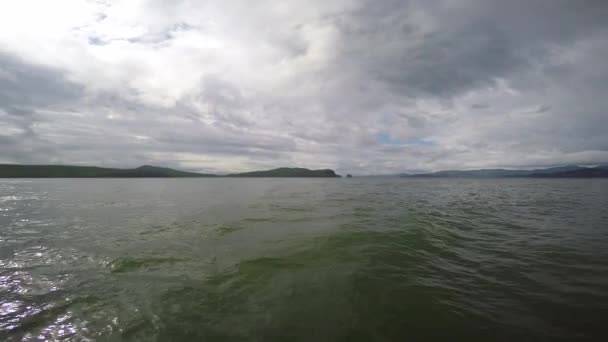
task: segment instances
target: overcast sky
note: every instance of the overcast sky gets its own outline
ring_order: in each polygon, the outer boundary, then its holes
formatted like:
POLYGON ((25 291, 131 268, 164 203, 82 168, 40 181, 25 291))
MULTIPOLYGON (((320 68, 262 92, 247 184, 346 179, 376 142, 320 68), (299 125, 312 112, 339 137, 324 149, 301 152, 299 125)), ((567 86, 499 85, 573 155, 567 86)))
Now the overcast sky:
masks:
POLYGON ((462 169, 494 167, 528 167, 608 163, 608 1, 564 0, 489 0, 415 1, 392 0, 194 1, 17 0, 0 2, 0 163, 60 163, 128 167, 149 164, 212 172, 240 171, 287 166, 333 169, 354 174, 389 173, 417 170, 462 169))

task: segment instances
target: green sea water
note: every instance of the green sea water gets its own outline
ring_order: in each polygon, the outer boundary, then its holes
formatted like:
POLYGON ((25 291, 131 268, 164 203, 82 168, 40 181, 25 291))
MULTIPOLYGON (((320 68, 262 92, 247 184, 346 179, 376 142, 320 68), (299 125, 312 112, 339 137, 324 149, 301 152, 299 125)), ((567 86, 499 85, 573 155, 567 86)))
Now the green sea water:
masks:
POLYGON ((585 341, 608 341, 608 181, 587 179, 352 179, 82 179, 0 180, 0 341, 64 340, 69 341, 585 341))

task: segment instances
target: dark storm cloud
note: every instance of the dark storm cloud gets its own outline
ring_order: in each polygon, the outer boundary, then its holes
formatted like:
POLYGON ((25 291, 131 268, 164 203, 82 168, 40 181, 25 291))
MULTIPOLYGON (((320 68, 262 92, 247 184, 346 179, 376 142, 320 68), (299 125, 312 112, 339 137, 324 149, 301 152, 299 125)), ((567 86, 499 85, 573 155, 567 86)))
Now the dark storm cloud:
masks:
POLYGON ((27 110, 22 108, 27 108, 51 106, 69 103, 80 98, 82 94, 83 87, 67 80, 64 73, 60 70, 21 62, 17 57, 4 54, 0 50, 0 108, 9 109, 8 112, 17 115, 22 114, 26 114, 27 110))
POLYGON ((390 89, 406 96, 420 96, 426 94, 433 96, 447 97, 480 87, 493 85, 496 78, 507 77, 513 73, 526 71, 531 65, 542 62, 551 52, 551 48, 593 35, 605 34, 608 3, 600 1, 519 1, 369 1, 356 12, 335 18, 334 22, 344 33, 339 64, 359 69, 370 79, 388 83, 390 89))
POLYGON ((60 152, 55 150, 53 145, 37 136, 34 126, 41 117, 35 112, 42 109, 51 109, 72 104, 80 99, 83 87, 68 81, 60 70, 20 62, 16 57, 0 53, 0 125, 0 161, 29 162, 33 160, 48 160, 60 152))

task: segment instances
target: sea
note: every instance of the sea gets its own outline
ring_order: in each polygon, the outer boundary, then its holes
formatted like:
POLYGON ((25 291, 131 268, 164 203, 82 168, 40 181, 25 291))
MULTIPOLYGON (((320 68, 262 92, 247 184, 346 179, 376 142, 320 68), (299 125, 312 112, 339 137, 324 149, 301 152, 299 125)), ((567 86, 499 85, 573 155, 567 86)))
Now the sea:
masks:
POLYGON ((0 179, 0 341, 483 341, 608 341, 608 179, 453 179, 359 178, 345 179, 214 178, 191 179, 0 179))

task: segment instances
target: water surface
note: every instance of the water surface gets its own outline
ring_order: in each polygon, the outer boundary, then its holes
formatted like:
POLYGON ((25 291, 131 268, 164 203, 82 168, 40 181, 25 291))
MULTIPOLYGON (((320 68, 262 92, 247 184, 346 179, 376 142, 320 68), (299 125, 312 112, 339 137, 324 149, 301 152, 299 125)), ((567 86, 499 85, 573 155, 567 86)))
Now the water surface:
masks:
POLYGON ((506 179, 494 180, 422 179, 353 179, 80 179, 0 180, 0 340, 15 341, 51 340, 240 341, 300 341, 603 340, 608 316, 608 180, 506 179))

